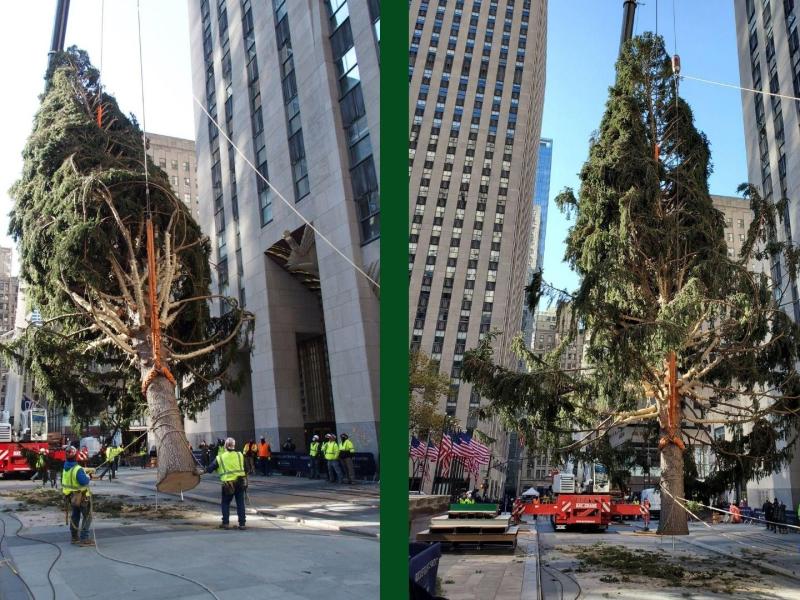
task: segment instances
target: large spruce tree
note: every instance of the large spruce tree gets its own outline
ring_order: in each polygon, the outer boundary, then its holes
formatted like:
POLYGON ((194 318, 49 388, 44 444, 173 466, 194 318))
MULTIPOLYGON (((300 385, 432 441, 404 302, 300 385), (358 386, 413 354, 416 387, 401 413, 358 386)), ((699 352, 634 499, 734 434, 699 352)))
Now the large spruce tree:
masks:
POLYGON ((115 419, 147 414, 159 453, 158 489, 165 491, 189 490, 199 481, 183 428, 183 415, 193 416, 214 400, 222 389, 235 389, 240 382, 230 375, 251 324, 251 316, 230 299, 221 299, 227 308, 219 318, 210 315, 210 245, 184 204, 173 194, 167 175, 144 156, 142 133, 134 118, 123 115, 114 98, 102 91, 98 74, 85 52, 74 48, 53 57, 46 78, 46 89, 24 152, 23 173, 10 192, 15 201, 9 231, 21 247, 21 275, 28 305, 41 311, 43 324, 29 327, 22 338, 7 350, 32 372, 38 390, 53 404, 71 406, 78 420, 85 421, 113 410, 115 419), (148 205, 153 224, 157 279, 156 306, 150 306, 147 243, 148 205), (159 354, 155 346, 151 315, 156 313, 161 329, 159 354))
MULTIPOLYGON (((528 363, 531 372, 517 373, 494 364, 491 335, 465 357, 464 375, 490 403, 480 412, 485 417, 496 415, 530 439, 562 450, 565 456, 595 442, 615 426, 657 421, 660 430, 662 510, 659 532, 666 534, 688 534, 686 513, 672 501, 684 497, 684 446, 710 445, 717 454, 719 467, 731 478, 762 475, 775 471, 790 457, 798 426, 798 329, 781 307, 784 282, 772 282, 768 266, 779 261, 793 274, 798 266, 792 245, 776 240, 777 225, 783 217, 786 199, 774 203, 748 184, 740 188, 756 215, 740 255, 729 258, 724 237, 724 218, 712 204, 707 184, 711 166, 708 140, 694 126, 691 108, 678 94, 678 84, 661 38, 648 33, 626 43, 617 64, 617 73, 598 132, 590 140, 589 156, 580 173, 580 193, 565 190, 556 200, 562 208, 576 213, 566 241, 566 261, 580 276, 580 286, 569 296, 572 332, 557 350, 540 360, 517 340, 514 348, 528 363), (587 370, 561 370, 559 357, 579 329, 585 329, 587 370), (676 360, 678 411, 670 415, 669 356, 676 360), (706 432, 709 425, 726 425, 729 440, 717 441, 706 432), (757 272, 756 264, 767 265, 767 273, 757 272)), ((537 301, 537 290, 529 289, 528 299, 537 301)))

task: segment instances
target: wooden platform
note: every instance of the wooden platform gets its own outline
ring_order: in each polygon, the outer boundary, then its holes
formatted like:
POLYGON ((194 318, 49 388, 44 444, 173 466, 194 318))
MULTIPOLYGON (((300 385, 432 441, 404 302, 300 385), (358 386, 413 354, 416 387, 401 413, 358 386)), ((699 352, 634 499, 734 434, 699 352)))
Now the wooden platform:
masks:
POLYGON ((434 542, 438 542, 455 547, 460 544, 469 545, 476 545, 480 547, 484 545, 500 546, 506 546, 512 549, 516 547, 518 530, 518 526, 512 526, 507 529, 501 530, 492 530, 482 531, 475 529, 464 531, 456 531, 436 530, 430 529, 417 535, 417 541, 434 542))
POLYGON ((498 515, 496 510, 479 510, 461 510, 455 511, 451 510, 447 512, 450 519, 495 519, 498 515))
POLYGON ((498 516, 493 518, 460 518, 438 517, 431 520, 430 531, 432 532, 477 533, 491 533, 504 532, 509 527, 510 519, 509 517, 498 516))

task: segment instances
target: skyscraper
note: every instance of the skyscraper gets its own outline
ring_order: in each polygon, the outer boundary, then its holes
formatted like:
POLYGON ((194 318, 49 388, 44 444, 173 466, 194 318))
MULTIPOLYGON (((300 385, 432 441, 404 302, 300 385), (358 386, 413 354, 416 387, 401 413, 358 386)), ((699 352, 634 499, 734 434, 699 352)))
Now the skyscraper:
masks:
POLYGON ((180 138, 151 133, 147 132, 146 136, 148 141, 148 154, 151 158, 169 177, 172 188, 177 198, 183 201, 195 219, 199 219, 199 202, 196 177, 197 170, 194 141, 180 138))
POLYGON ((553 146, 553 140, 548 138, 541 138, 539 146, 539 151, 534 192, 532 219, 538 224, 536 231, 537 235, 536 269, 540 270, 542 266, 544 253, 548 210, 553 146))
MULTIPOLYGON (((528 262, 528 270, 526 282, 529 283, 534 272, 542 270, 546 231, 552 157, 552 139, 542 138, 539 145, 539 151, 531 215, 530 250, 528 262)), ((522 329, 525 341, 526 347, 530 348, 534 329, 534 321, 533 317, 523 297, 523 306, 522 329)))
MULTIPOLYGON (((800 152, 800 103, 771 94, 779 94, 800 97, 800 34, 798 30, 798 7, 794 0, 736 0, 735 11, 741 87, 760 90, 767 94, 742 91, 743 113, 749 181, 758 186, 764 197, 775 202, 782 198, 789 198, 782 224, 778 226, 776 234, 779 240, 792 240, 796 246, 800 241, 800 152)), ((776 497, 795 507, 800 501, 800 458, 796 451, 794 460, 781 472, 748 484, 748 490, 755 493, 747 498, 753 506, 760 505, 767 496, 776 497)), ((770 268, 779 302, 795 322, 800 322, 800 298, 798 294, 797 273, 790 277, 784 260, 773 260, 770 268)))
MULTIPOLYGON (((742 91, 743 112, 749 181, 758 186, 765 199, 776 201, 781 198, 790 198, 783 224, 776 233, 779 238, 800 241, 800 153, 790 150, 800 145, 800 103, 775 96, 742 91)), ((738 0, 735 5, 740 77, 742 87, 760 90, 767 93, 800 96, 800 36, 798 32, 797 9, 793 0, 775 1, 738 0)), ((771 266, 773 280, 783 283, 775 289, 788 288, 788 292, 781 302, 794 321, 800 321, 800 299, 796 282, 789 279, 785 264, 777 259, 771 266)))
MULTIPOLYGON (((216 293, 232 296, 256 316, 252 351, 243 351, 241 368, 250 373, 241 394, 228 393, 186 427, 191 442, 230 434, 239 439, 266 435, 274 446, 291 435, 300 447, 315 432, 348 432, 359 451, 377 453, 379 416, 379 311, 377 291, 337 250, 375 280, 379 272, 379 33, 379 3, 373 0, 328 0, 321 2, 226 0, 188 1, 194 93, 204 108, 195 107, 197 166, 201 226, 211 237, 216 293), (286 198, 281 200, 262 175, 286 198), (224 136, 204 112, 219 124, 224 136)), ((225 311, 225 305, 217 302, 214 310, 225 311)))
MULTIPOLYGON (((18 278, 11 275, 12 257, 12 248, 0 247, 0 335, 14 331, 17 308, 18 278)), ((4 361, 0 361, 0 398, 4 399, 6 395, 7 380, 9 368, 4 361)))
MULTIPOLYGON (((461 377, 463 354, 493 329, 501 331, 496 347, 499 363, 513 367, 516 363, 510 351, 510 338, 520 330, 523 289, 527 272, 532 195, 538 155, 545 78, 546 6, 545 0, 411 0, 410 5, 410 102, 412 113, 409 146, 410 203, 411 225, 409 244, 411 350, 421 350, 439 362, 441 371, 451 377, 452 385, 443 409, 469 430, 479 426, 471 412, 482 400, 461 377)), ((495 439, 494 458, 503 464, 508 447, 507 435, 494 423, 482 423, 479 429, 495 439)), ((490 495, 498 494, 503 484, 497 469, 491 473, 490 495)))

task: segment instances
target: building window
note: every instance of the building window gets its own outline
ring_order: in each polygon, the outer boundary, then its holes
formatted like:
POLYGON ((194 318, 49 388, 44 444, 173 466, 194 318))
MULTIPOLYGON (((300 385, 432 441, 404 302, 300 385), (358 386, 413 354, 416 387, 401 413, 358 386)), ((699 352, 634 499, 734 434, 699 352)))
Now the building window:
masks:
POLYGON ((184 161, 183 163, 183 167, 184 171, 189 172, 190 170, 190 165, 189 161, 184 161))
POLYGON ((178 161, 176 160, 171 160, 171 164, 170 165, 172 170, 177 170, 178 166, 178 161))

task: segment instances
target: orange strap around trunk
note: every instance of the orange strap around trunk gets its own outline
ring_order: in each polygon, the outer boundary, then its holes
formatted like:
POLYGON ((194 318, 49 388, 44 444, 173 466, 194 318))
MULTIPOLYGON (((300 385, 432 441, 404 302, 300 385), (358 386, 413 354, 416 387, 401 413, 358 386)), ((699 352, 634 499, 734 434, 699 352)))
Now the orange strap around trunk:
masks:
POLYGON ((151 338, 153 350, 153 366, 147 375, 142 385, 142 393, 146 394, 148 387, 158 375, 163 375, 174 385, 177 381, 166 366, 162 364, 161 349, 161 335, 160 322, 158 314, 157 289, 157 274, 154 243, 154 232, 152 219, 149 215, 146 223, 147 241, 148 279, 150 311, 151 338))

